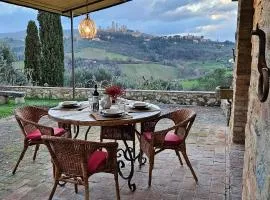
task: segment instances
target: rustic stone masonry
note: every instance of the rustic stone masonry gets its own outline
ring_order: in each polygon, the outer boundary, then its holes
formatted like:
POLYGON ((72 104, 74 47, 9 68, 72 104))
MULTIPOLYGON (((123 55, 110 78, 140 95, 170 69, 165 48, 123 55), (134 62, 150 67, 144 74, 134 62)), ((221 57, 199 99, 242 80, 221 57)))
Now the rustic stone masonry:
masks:
MULTIPOLYGON (((250 47, 247 40, 246 42, 242 41, 243 46, 247 45, 245 49, 243 49, 242 54, 239 51, 239 57, 243 57, 242 60, 245 60, 244 64, 246 67, 251 66, 247 71, 251 71, 251 74, 248 97, 244 92, 241 98, 246 98, 249 100, 248 104, 247 121, 245 129, 245 152, 244 159, 243 182, 243 188, 242 199, 246 200, 265 200, 270 199, 270 131, 270 95, 265 103, 261 103, 259 100, 257 95, 258 77, 259 75, 257 67, 259 48, 259 41, 257 36, 252 36, 251 40, 252 44, 251 54, 252 60, 250 65, 249 55, 245 57, 245 51, 250 53, 250 47)), ((253 19, 252 24, 254 31, 258 22, 260 29, 264 30, 266 34, 266 38, 267 42, 266 47, 266 61, 269 68, 270 66, 270 0, 241 0, 239 2, 243 10, 240 12, 240 20, 244 23, 242 28, 249 30, 250 22, 249 24, 249 19, 253 19), (251 15, 254 7, 254 16, 251 15), (241 16, 244 12, 244 17, 241 16)), ((246 36, 244 32, 242 36, 248 39, 250 34, 247 30, 246 36)), ((237 88, 242 86, 238 83, 237 88)), ((246 85, 242 87, 246 90, 246 85)), ((246 101, 242 103, 246 106, 246 101)), ((238 67, 242 68, 241 63, 238 67)), ((245 85, 245 80, 243 80, 243 84, 245 85)))
POLYGON ((247 118, 248 93, 250 79, 251 51, 251 41, 252 19, 253 13, 252 4, 252 0, 239 0, 238 19, 237 35, 236 52, 236 58, 234 74, 234 80, 233 87, 234 91, 233 100, 232 112, 231 125, 232 138, 233 142, 238 143, 245 143, 245 126, 247 118))
MULTIPOLYGON (((220 101, 216 97, 215 92, 195 91, 173 91, 151 90, 127 90, 125 96, 126 98, 135 100, 150 101, 154 103, 157 102, 167 104, 193 105, 204 106, 215 106, 220 105, 220 101)), ((26 98, 40 98, 61 99, 72 99, 72 88, 62 87, 43 87, 21 86, 0 86, 0 90, 5 90, 22 91, 26 93, 26 98)), ((76 88, 75 95, 76 93, 76 99, 87 100, 88 96, 93 92, 93 88, 76 88)), ((102 94, 103 90, 100 90, 102 94)))

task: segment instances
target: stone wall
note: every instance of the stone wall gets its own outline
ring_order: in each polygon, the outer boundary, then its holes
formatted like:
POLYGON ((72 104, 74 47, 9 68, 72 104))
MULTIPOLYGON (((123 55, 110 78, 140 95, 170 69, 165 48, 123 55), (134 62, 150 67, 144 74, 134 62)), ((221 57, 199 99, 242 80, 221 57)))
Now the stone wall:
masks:
MULTIPOLYGON (((253 200, 257 199, 262 200, 270 199, 270 127, 270 95, 265 103, 261 103, 259 100, 257 94, 258 76, 259 76, 257 67, 259 47, 259 41, 257 36, 252 36, 252 49, 251 54, 252 58, 251 71, 251 78, 249 88, 249 93, 248 100, 249 98, 247 117, 247 121, 245 129, 245 137, 246 135, 245 144, 244 169, 243 174, 243 190, 242 199, 253 200)), ((270 67, 270 0, 254 0, 252 7, 254 7, 253 28, 255 30, 257 22, 260 28, 266 32, 266 37, 267 41, 266 48, 267 48, 266 55, 267 66, 270 67)))
MULTIPOLYGON (((147 101, 155 103, 160 102, 158 103, 173 104, 189 105, 210 106, 215 106, 220 104, 220 101, 216 97, 215 92, 193 91, 170 91, 148 90, 127 90, 125 98, 136 100, 140 100, 147 101)), ((7 90, 22 91, 26 92, 26 97, 31 98, 40 98, 61 99, 72 99, 72 88, 58 87, 39 87, 17 86, 0 86, 0 90, 7 90)), ((93 88, 76 88, 75 92, 76 96, 76 99, 85 100, 87 99, 89 95, 93 92, 93 88)), ((99 91, 102 93, 102 90, 99 91)))

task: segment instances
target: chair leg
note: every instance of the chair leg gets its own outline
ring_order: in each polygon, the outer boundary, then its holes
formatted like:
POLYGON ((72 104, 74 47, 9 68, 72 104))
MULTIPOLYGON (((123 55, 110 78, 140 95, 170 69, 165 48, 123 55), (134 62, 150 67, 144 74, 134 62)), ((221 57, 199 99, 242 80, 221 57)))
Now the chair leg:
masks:
POLYGON ((139 164, 139 169, 141 169, 142 163, 143 153, 144 152, 140 149, 138 160, 139 164))
POLYGON ((149 173, 148 186, 150 187, 151 186, 152 176, 152 172, 154 165, 154 156, 150 156, 149 161, 149 173))
POLYGON ((89 186, 88 179, 86 179, 84 183, 85 187, 85 200, 89 200, 90 199, 89 190, 89 186))
POLYGON ((24 147, 22 151, 18 161, 17 162, 15 167, 12 172, 13 176, 14 175, 20 162, 23 158, 26 151, 28 147, 28 145, 24 145, 24 147))
POLYGON ((41 145, 37 144, 36 143, 35 150, 33 158, 33 161, 35 161, 37 153, 39 149, 39 146, 41 145))
POLYGON ((115 179, 116 193, 117 200, 120 200, 120 195, 119 184, 118 177, 118 173, 119 172, 115 171, 114 176, 115 179))
POLYGON ((69 131, 68 129, 67 138, 71 138, 72 140, 72 134, 70 130, 69 131))
POLYGON ((135 146, 135 138, 134 136, 133 145, 133 157, 135 158, 136 157, 135 146))
POLYGON ((56 190, 57 184, 58 186, 58 182, 59 181, 55 180, 54 185, 49 197, 49 200, 51 200, 56 190))
POLYGON ((183 166, 183 164, 182 160, 180 156, 180 154, 176 149, 175 152, 179 160, 181 165, 183 166))
POLYGON ((74 184, 75 190, 76 195, 78 192, 78 184, 74 184))
POLYGON ((187 152, 182 152, 182 154, 187 164, 190 169, 193 176, 196 182, 198 182, 198 179, 194 171, 190 162, 186 153, 187 152))

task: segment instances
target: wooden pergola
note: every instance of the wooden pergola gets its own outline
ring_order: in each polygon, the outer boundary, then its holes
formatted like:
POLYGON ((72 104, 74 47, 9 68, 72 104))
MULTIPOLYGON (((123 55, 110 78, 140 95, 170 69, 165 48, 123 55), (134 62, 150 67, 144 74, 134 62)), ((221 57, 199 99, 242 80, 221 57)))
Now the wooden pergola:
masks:
POLYGON ((62 16, 70 17, 71 25, 71 40, 72 62, 72 76, 73 96, 73 100, 75 97, 75 88, 74 61, 74 54, 73 33, 74 29, 73 28, 73 18, 87 13, 94 12, 100 10, 118 5, 132 0, 0 0, 0 2, 4 2, 20 6, 31 8, 48 12, 58 14, 62 16))

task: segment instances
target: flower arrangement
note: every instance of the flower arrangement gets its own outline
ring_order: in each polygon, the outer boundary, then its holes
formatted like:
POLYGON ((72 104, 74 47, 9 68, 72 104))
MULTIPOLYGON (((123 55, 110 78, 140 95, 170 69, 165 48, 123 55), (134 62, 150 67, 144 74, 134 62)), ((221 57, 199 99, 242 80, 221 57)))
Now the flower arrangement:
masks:
POLYGON ((105 93, 112 97, 113 101, 114 100, 118 97, 123 95, 124 93, 125 95, 125 90, 119 86, 115 85, 111 85, 113 86, 110 86, 106 88, 105 89, 105 93))

